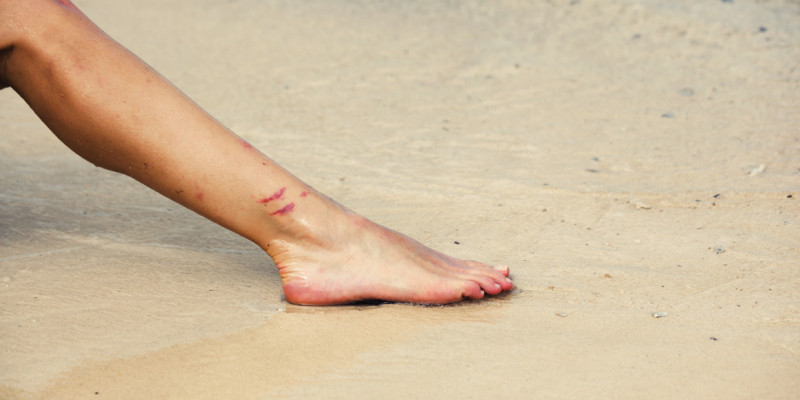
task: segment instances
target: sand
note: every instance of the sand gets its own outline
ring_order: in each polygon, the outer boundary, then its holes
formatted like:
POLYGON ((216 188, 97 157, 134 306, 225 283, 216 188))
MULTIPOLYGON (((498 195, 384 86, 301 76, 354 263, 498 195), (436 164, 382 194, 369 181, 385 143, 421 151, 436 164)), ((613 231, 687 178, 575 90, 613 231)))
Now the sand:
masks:
POLYGON ((128 178, 93 167, 58 142, 11 89, 0 94, 0 399, 108 399, 491 398, 753 398, 790 399, 800 394, 800 112, 800 3, 766 0, 406 2, 210 0, 200 1, 84 1, 75 3, 113 37, 145 59, 214 116, 310 184, 366 216, 454 256, 510 265, 516 289, 505 296, 441 307, 388 304, 303 308, 284 302, 275 266, 255 245, 183 209, 128 178))

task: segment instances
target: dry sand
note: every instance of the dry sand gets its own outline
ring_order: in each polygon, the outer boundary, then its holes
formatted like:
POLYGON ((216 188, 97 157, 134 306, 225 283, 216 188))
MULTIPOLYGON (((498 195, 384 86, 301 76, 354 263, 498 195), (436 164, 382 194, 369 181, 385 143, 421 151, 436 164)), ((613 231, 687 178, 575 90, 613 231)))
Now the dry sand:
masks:
POLYGON ((220 120, 309 183, 366 216, 456 256, 510 265, 517 289, 498 298, 443 307, 390 304, 320 308, 286 305, 273 264, 256 246, 162 198, 132 180, 93 167, 60 144, 10 89, 0 95, 0 399, 31 399, 502 398, 797 398, 800 394, 800 63, 800 5, 797 1, 763 0, 410 2, 209 0, 203 1, 84 1, 75 2, 102 27, 156 68, 220 120))

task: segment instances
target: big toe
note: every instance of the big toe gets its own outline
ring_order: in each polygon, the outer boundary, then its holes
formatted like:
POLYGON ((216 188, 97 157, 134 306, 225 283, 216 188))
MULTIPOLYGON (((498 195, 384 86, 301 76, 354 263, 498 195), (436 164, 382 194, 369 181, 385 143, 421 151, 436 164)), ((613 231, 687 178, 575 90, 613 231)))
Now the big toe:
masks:
POLYGON ((504 265, 500 265, 496 266, 493 266, 491 267, 505 276, 508 277, 510 273, 510 270, 508 266, 504 265))

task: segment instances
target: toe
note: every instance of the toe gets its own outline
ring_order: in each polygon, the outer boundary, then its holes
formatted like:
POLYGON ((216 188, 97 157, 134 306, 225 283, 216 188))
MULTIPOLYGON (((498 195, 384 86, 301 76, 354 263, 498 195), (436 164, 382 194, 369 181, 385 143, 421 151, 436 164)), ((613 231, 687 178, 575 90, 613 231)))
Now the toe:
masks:
POLYGON ((492 268, 493 268, 501 273, 505 276, 508 277, 510 272, 510 270, 508 266, 504 265, 499 265, 497 266, 492 266, 492 268))
POLYGON ((473 282, 468 282, 462 290, 462 297, 472 299, 480 299, 484 297, 485 293, 477 283, 473 282))
POLYGON ((510 270, 508 266, 504 265, 491 266, 477 261, 471 260, 466 260, 465 262, 468 267, 472 269, 477 270, 495 272, 499 273, 506 277, 509 277, 510 270))
POLYGON ((477 280, 486 293, 491 295, 495 295, 503 291, 509 290, 513 288, 513 283, 508 277, 509 270, 507 266, 494 267, 474 261, 467 261, 467 265, 472 268, 470 270, 473 279, 477 280))
POLYGON ((500 287, 500 291, 505 291, 509 290, 513 288, 513 283, 510 278, 503 274, 498 271, 493 271, 494 273, 488 275, 493 282, 500 287))
POLYGON ((487 294, 492 295, 496 295, 502 292, 503 290, 502 286, 496 282, 492 280, 484 280, 486 281, 480 283, 481 287, 487 294))
POLYGON ((501 287, 503 291, 507 291, 513 289, 514 285, 512 280, 506 276, 504 276, 498 283, 501 287))

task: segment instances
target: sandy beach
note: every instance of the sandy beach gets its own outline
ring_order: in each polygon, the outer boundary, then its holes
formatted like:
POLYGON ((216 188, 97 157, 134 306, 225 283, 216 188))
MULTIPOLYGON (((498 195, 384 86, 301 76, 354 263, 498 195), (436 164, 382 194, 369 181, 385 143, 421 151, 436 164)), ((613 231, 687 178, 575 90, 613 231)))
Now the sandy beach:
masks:
POLYGON ((309 184, 361 214, 453 256, 510 266, 516 289, 505 295, 446 306, 391 304, 309 307, 286 304, 275 265, 256 245, 184 209, 129 178, 94 167, 59 143, 13 90, 0 90, 0 399, 391 399, 400 398, 489 399, 797 399, 800 387, 800 2, 787 0, 372 1, 207 0, 131 1, 75 0, 76 5, 111 36, 134 52, 227 126, 309 184))

